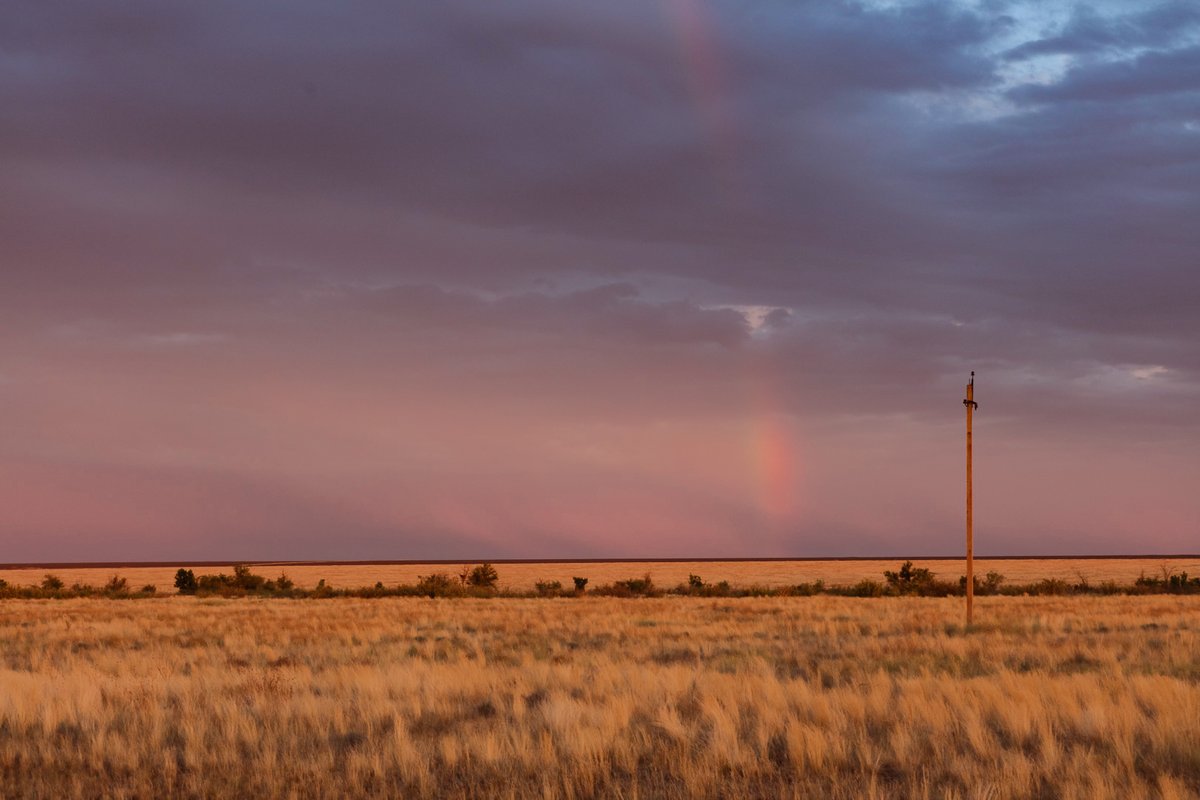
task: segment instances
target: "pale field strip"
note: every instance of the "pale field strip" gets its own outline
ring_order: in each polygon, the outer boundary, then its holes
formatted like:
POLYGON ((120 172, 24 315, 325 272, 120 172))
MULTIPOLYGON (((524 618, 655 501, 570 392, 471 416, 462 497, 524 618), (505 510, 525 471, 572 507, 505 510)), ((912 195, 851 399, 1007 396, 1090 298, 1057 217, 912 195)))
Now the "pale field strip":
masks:
MULTIPOLYGON (((685 582, 692 573, 711 583, 725 580, 735 586, 759 585, 773 587, 822 580, 831 585, 853 584, 863 579, 882 580, 883 571, 897 569, 898 559, 883 560, 811 561, 759 561, 512 563, 497 565, 501 588, 519 591, 531 591, 537 581, 558 581, 570 589, 574 575, 589 578, 589 588, 650 573, 656 585, 667 588, 685 582)), ((981 577, 991 570, 1001 572, 1009 583, 1026 583, 1052 577, 1075 583, 1082 577, 1094 584, 1109 580, 1131 584, 1141 575, 1161 576, 1163 569, 1200 576, 1200 558, 1175 558, 1149 557, 1132 559, 976 559, 976 572, 981 577)), ((272 578, 285 571, 299 587, 312 588, 322 579, 333 588, 356 588, 382 582, 387 586, 415 583, 420 576, 436 572, 458 574, 461 564, 397 564, 351 565, 267 562, 255 562, 254 571, 272 578)), ((0 569, 0 578, 17 585, 38 584, 46 572, 54 572, 69 586, 74 583, 102 585, 115 573, 127 578, 133 590, 152 583, 160 591, 172 591, 176 566, 156 567, 0 569)), ((965 561, 948 560, 917 560, 913 564, 930 568, 940 579, 954 580, 965 573, 965 561)), ((232 572, 231 565, 193 568, 196 574, 232 572)))
POLYGON ((961 599, 808 597, 723 599, 346 599, 340 601, 188 598, 171 596, 132 603, 93 599, 0 601, 0 794, 6 797, 114 798, 651 798, 699 800, 723 798, 943 798, 950 800, 1171 800, 1200 797, 1200 596, 984 597, 977 602, 978 626, 964 636, 961 599))

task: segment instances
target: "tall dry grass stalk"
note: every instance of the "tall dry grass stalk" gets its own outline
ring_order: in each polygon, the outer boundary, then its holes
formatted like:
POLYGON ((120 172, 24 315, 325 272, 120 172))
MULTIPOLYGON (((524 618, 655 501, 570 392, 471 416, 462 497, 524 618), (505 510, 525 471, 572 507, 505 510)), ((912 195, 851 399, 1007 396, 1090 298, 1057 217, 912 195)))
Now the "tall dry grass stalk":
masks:
POLYGON ((963 633, 960 600, 902 599, 864 600, 823 597, 726 600, 382 600, 295 601, 164 599, 130 603, 95 600, 0 602, 0 769, 4 797, 664 797, 1167 798, 1200 796, 1200 597, 981 598, 978 629, 963 633))

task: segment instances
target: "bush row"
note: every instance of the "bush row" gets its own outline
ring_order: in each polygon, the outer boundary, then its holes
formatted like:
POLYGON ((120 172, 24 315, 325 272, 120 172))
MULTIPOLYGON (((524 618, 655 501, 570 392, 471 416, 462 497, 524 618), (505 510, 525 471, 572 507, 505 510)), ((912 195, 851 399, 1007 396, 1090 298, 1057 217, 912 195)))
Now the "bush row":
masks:
POLYGON ((29 599, 48 598, 92 597, 128 598, 156 596, 157 587, 151 583, 136 590, 129 586, 126 578, 115 574, 104 586, 76 583, 68 587, 57 575, 46 574, 40 584, 25 586, 15 586, 0 578, 0 598, 25 598, 29 599))
MULTIPOLYGON (((538 581, 533 591, 500 590, 498 573, 490 563, 464 567, 456 576, 442 571, 419 577, 417 583, 343 588, 329 587, 323 579, 313 588, 300 588, 283 572, 275 580, 253 573, 248 565, 236 565, 232 574, 196 574, 190 569, 179 568, 174 581, 178 594, 227 597, 246 596, 306 598, 347 597, 576 597, 586 595, 613 597, 658 597, 668 595, 706 597, 798 596, 888 597, 893 596, 947 597, 965 595, 967 578, 961 576, 957 581, 939 580, 933 572, 906 561, 895 571, 885 570, 882 581, 867 579, 848 585, 828 585, 821 581, 784 586, 735 586, 726 581, 709 583, 693 573, 686 583, 660 588, 648 574, 589 589, 587 577, 574 577, 570 588, 557 581, 538 581)), ((1200 594, 1200 579, 1184 573, 1173 574, 1164 569, 1160 576, 1140 576, 1132 585, 1108 581, 1092 584, 1082 574, 1076 582, 1052 578, 1024 584, 1009 584, 1003 575, 994 571, 973 580, 976 595, 1075 595, 1200 594)), ((83 597, 141 598, 155 596, 156 586, 148 585, 134 591, 123 577, 115 575, 103 587, 77 583, 69 587, 55 575, 47 574, 39 585, 14 586, 0 579, 0 598, 60 598, 83 597)))

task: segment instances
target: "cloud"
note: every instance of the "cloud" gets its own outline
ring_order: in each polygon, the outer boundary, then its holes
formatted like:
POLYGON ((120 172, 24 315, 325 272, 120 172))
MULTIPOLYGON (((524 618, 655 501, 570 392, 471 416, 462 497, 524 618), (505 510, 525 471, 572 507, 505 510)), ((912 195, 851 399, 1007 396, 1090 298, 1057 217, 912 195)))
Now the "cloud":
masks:
POLYGON ((1165 51, 1150 51, 1134 58, 1082 65, 1069 70, 1063 80, 1050 85, 1030 85, 1016 88, 1008 94, 1021 103, 1060 102, 1112 102, 1132 99, 1141 101, 1158 96, 1180 94, 1195 95, 1200 77, 1200 45, 1165 51))
MULTIPOLYGON (((956 441, 959 385, 971 367, 981 372, 981 423, 1010 443, 1004 485, 1028 488, 1016 466, 1029 456, 1064 468, 1103 463, 1111 497, 1174 470, 1176 448, 1197 432, 1189 413, 1200 389, 1198 294, 1196 10, 1191 4, 1076 6, 1017 3, 796 3, 598 4, 522 1, 415 6, 212 3, 196 6, 11 3, 0 8, 0 241, 0 363, 8 423, 0 465, 38 464, 38 488, 54 498, 55 468, 72 471, 71 486, 112 471, 114 496, 136 505, 138 483, 163 492, 163 528, 177 506, 189 532, 216 527, 178 487, 198 481, 251 520, 253 504, 300 507, 276 528, 233 527, 266 543, 290 525, 315 549, 325 528, 356 530, 363 553, 389 549, 380 531, 396 531, 397 548, 426 553, 425 530, 526 555, 537 547, 590 553, 653 539, 686 550, 688 530, 716 554, 748 539, 761 549, 830 552, 824 531, 940 546, 957 534, 956 441), (795 450, 796 504, 783 517, 763 512, 761 441, 774 433, 795 450), (872 472, 873 491, 888 503, 863 509, 850 490, 864 460, 888 466, 872 472), (1154 471, 1119 465, 1149 446, 1154 471)), ((1044 501, 1028 519, 1075 531, 1105 526, 1102 502, 1073 521, 1044 501)), ((46 530, 52 501, 19 524, 46 530)))
POLYGON ((1049 37, 1027 41, 1005 52, 1003 57, 1011 62, 1051 55, 1076 55, 1107 51, 1127 51, 1138 48, 1173 45, 1184 39, 1200 25, 1200 9, 1188 2, 1168 2, 1154 5, 1128 14, 1106 15, 1087 5, 1075 6, 1069 19, 1059 32, 1049 37))

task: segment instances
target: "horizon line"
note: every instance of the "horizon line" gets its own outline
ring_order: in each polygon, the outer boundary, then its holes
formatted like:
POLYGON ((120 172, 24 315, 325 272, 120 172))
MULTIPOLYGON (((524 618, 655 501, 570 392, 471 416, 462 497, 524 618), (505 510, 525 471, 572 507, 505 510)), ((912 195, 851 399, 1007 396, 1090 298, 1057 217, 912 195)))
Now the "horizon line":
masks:
MULTIPOLYGON (((886 561, 963 561, 966 555, 893 555, 875 556, 769 557, 654 557, 519 558, 431 559, 287 560, 200 560, 56 562, 26 562, 0 563, 0 570, 47 569, 157 568, 164 567, 215 567, 239 565, 256 566, 374 566, 490 564, 542 564, 655 563, 704 563, 886 561)), ((1162 559, 1198 559, 1199 553, 1150 553, 1146 554, 1032 555, 999 555, 975 556, 976 561, 1024 560, 1139 560, 1162 559)))

